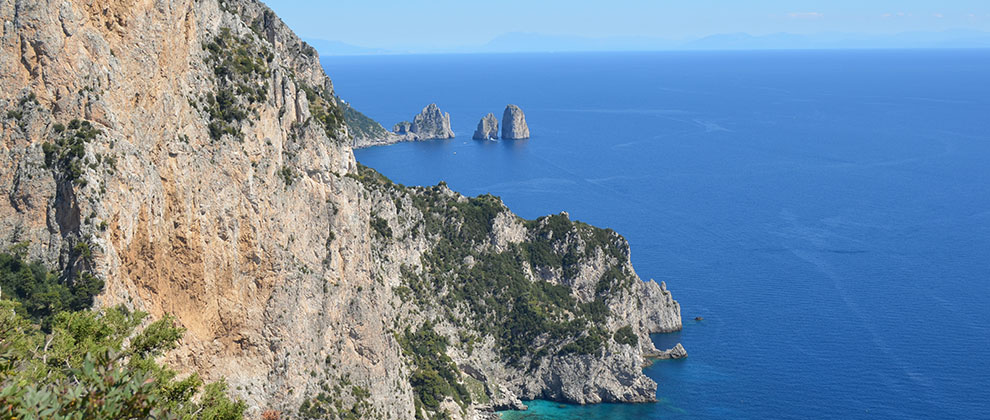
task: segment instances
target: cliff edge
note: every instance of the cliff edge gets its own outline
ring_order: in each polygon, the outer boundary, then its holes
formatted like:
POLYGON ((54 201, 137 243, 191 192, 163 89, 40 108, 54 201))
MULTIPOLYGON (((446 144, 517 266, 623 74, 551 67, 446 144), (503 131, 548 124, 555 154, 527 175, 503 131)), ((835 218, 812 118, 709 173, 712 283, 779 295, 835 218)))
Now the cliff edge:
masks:
POLYGON ((639 279, 630 263, 628 244, 617 233, 572 221, 564 214, 528 221, 513 215, 496 196, 464 197, 446 188, 400 186, 354 161, 349 107, 338 100, 314 50, 296 37, 277 16, 257 0, 178 0, 170 2, 59 0, 8 0, 0 3, 5 32, 0 42, 0 148, 0 247, 27 242, 29 255, 71 273, 71 267, 84 267, 107 281, 99 305, 123 305, 159 316, 172 313, 189 332, 168 358, 170 365, 214 379, 224 377, 255 413, 269 408, 304 418, 328 418, 346 411, 362 417, 407 419, 445 414, 455 418, 477 418, 495 408, 517 405, 520 399, 543 398, 576 403, 654 401, 656 384, 641 372, 646 356, 655 351, 647 334, 680 329, 680 307, 665 288, 639 279))

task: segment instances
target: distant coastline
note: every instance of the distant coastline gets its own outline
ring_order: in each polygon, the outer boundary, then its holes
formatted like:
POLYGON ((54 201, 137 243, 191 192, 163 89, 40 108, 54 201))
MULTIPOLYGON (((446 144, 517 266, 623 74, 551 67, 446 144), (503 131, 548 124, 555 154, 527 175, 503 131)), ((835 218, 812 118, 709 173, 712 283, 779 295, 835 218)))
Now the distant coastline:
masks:
POLYGON ((367 47, 317 38, 304 38, 304 40, 318 50, 321 56, 385 55, 467 53, 562 52, 653 51, 765 50, 844 49, 957 49, 990 48, 990 32, 964 29, 931 32, 905 32, 889 34, 875 34, 832 32, 810 34, 778 33, 754 35, 747 33, 725 33, 693 38, 676 39, 653 37, 607 37, 599 38, 516 32, 505 33, 484 44, 442 48, 404 47, 367 47))

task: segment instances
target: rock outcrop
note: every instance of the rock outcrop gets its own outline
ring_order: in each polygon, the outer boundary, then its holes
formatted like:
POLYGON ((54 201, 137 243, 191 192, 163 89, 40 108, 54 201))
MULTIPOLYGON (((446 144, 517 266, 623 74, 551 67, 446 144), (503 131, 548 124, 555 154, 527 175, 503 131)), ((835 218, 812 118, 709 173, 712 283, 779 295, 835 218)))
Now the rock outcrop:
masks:
POLYGON ((663 351, 657 354, 656 357, 658 359, 679 359, 686 358, 688 355, 686 350, 681 343, 677 343, 674 348, 663 351))
POLYGON ((509 104, 506 108, 503 114, 502 125, 502 138, 508 140, 529 139, 530 133, 524 113, 518 106, 509 104))
POLYGON ((450 115, 441 111, 437 105, 433 103, 425 107, 421 112, 415 116, 412 122, 404 121, 395 124, 391 132, 386 131, 377 123, 361 114, 356 113, 352 116, 346 119, 347 125, 366 127, 359 130, 354 130, 352 147, 365 147, 391 144, 401 142, 446 139, 454 138, 455 135, 450 126, 450 115))
POLYGON ((498 120, 493 113, 489 113, 480 120, 477 128, 473 136, 473 139, 478 140, 497 140, 499 136, 498 120))
MULTIPOLYGON (((641 281, 630 264, 628 243, 618 234, 553 215, 529 222, 518 218, 493 196, 466 198, 443 186, 404 188, 355 162, 347 107, 338 100, 315 51, 296 37, 277 16, 258 0, 177 0, 169 2, 58 0, 8 0, 0 5, 5 34, 0 40, 0 196, 0 248, 26 242, 28 255, 70 273, 76 268, 92 272, 107 281, 98 305, 121 305, 150 312, 155 318, 171 313, 187 331, 180 347, 169 353, 167 362, 184 372, 198 372, 208 380, 226 378, 233 393, 247 401, 254 416, 269 407, 293 416, 303 407, 326 416, 341 410, 372 418, 413 419, 424 398, 440 402, 427 407, 458 419, 488 417, 493 404, 508 406, 536 397, 576 403, 652 401, 657 387, 639 368, 654 349, 648 333, 680 329, 680 307, 663 285, 641 281), (431 380, 453 381, 471 394, 434 395, 410 379, 426 375, 431 380), (450 375, 437 377, 417 362, 438 360, 450 375)), ((419 124, 422 132, 449 134, 449 117, 434 110, 419 124)))
POLYGON ((401 135, 407 135, 413 133, 413 124, 407 121, 403 121, 398 123, 394 125, 392 130, 394 134, 401 135))
POLYGON ((415 116, 413 122, 401 122, 395 125, 393 132, 398 135, 402 136, 406 136, 413 141, 454 138, 454 134, 450 126, 450 117, 449 113, 443 113, 435 103, 425 107, 420 114, 415 116))

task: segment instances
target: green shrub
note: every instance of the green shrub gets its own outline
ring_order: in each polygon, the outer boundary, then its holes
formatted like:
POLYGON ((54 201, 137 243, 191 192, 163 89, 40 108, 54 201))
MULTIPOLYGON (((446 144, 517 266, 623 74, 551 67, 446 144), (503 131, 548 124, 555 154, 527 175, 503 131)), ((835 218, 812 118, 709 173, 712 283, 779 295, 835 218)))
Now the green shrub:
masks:
POLYGON ((387 221, 376 214, 372 214, 370 221, 370 225, 373 231, 377 233, 381 237, 385 239, 391 238, 393 233, 387 221))
POLYGON ((443 400, 449 396, 463 405, 471 404, 470 392, 459 380, 460 372, 456 365, 446 353, 448 342, 446 338, 434 331, 432 323, 426 322, 414 333, 408 327, 399 338, 403 352, 412 362, 414 369, 409 380, 414 392, 414 402, 418 418, 421 407, 431 411, 436 411, 443 400))
POLYGON ((75 119, 70 122, 67 130, 60 124, 56 124, 53 128, 58 135, 54 142, 46 142, 41 145, 44 153, 46 167, 56 170, 56 175, 60 175, 73 182, 84 183, 82 177, 86 152, 85 145, 98 137, 103 132, 93 126, 89 121, 75 119), (59 128, 63 128, 60 132, 59 128))
POLYGON ((287 166, 283 166, 278 173, 282 179, 286 186, 291 186, 299 176, 296 173, 291 167, 287 166))
POLYGON ((600 353, 606 339, 603 335, 600 329, 595 328, 588 332, 588 334, 579 338, 573 342, 566 345, 560 351, 561 354, 569 354, 574 353, 583 355, 596 354, 600 353))
POLYGON ((631 326, 627 325, 618 329, 614 334, 614 339, 618 344, 634 346, 638 345, 638 337, 632 329, 631 326))
POLYGON ((60 280, 58 274, 47 270, 40 262, 25 262, 20 256, 0 252, 0 290, 3 298, 16 301, 20 303, 17 307, 18 313, 39 324, 44 330, 49 331, 53 316, 63 311, 81 311, 92 306, 94 297, 102 291, 103 281, 88 273, 82 272, 67 280, 60 280))

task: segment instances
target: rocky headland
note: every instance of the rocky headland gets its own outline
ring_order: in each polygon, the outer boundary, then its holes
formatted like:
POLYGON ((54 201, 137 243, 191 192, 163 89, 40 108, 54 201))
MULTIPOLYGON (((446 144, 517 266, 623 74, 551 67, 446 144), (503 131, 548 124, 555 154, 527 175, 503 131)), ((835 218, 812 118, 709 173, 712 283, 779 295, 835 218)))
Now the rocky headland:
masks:
MULTIPOLYGON (((649 356, 657 353, 648 334, 681 329, 680 307, 664 285, 640 279, 631 265, 629 244, 618 233, 573 221, 565 213, 527 221, 513 214, 496 196, 463 197, 442 184, 430 187, 403 187, 354 161, 357 134, 378 130, 337 97, 314 49, 303 42, 271 11, 258 0, 178 0, 167 2, 56 0, 9 0, 0 4, 5 29, 0 44, 0 150, 0 249, 23 243, 25 254, 67 273, 83 268, 106 282, 96 304, 148 311, 157 319, 171 313, 187 334, 164 361, 185 373, 197 372, 207 380, 226 379, 234 396, 247 401, 252 417, 273 409, 287 418, 488 418, 494 408, 520 407, 523 399, 540 398, 577 403, 655 401, 656 384, 640 370, 649 356)), ((405 131, 421 136, 451 135, 448 116, 429 106, 405 131)), ((521 113, 505 111, 503 138, 529 136, 521 113)))
POLYGON ((502 123, 502 138, 508 140, 514 140, 527 139, 531 136, 524 113, 518 106, 510 104, 506 108, 503 114, 502 123))
POLYGON ((412 122, 404 121, 395 124, 391 132, 386 131, 377 123, 362 114, 356 113, 349 118, 344 118, 348 126, 362 125, 369 128, 356 130, 356 134, 352 134, 352 147, 365 147, 391 144, 400 142, 433 140, 454 138, 455 135, 450 126, 450 115, 441 111, 437 105, 434 103, 427 106, 418 114, 414 118, 412 122))
POLYGON ((478 140, 497 140, 499 136, 499 128, 497 119, 493 113, 489 113, 480 120, 477 128, 473 136, 473 139, 478 140))
POLYGON ((441 111, 437 105, 434 103, 425 107, 420 113, 416 115, 411 123, 406 121, 396 124, 393 129, 393 133, 400 136, 408 136, 410 141, 441 139, 455 138, 450 126, 450 115, 441 111))

